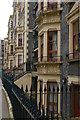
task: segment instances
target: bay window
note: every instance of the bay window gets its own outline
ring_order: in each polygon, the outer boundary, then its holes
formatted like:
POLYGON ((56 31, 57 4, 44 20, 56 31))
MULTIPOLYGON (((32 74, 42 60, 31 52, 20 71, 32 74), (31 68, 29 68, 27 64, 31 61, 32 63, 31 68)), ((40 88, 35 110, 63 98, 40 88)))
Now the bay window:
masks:
POLYGON ((40 41, 41 39, 41 61, 43 61, 43 41, 44 35, 42 33, 41 37, 40 41))
POLYGON ((44 1, 42 0, 41 4, 40 8, 41 6, 41 10, 43 10, 44 5, 44 1))
POLYGON ((79 33, 79 21, 76 21, 73 25, 73 58, 78 58, 79 57, 78 54, 80 54, 80 48, 79 50, 80 45, 78 37, 79 33))
POLYGON ((18 46, 22 46, 22 34, 18 34, 18 46))
POLYGON ((47 7, 48 5, 47 9, 49 10, 58 8, 57 7, 57 2, 55 2, 52 0, 48 0, 48 4, 47 7))
POLYGON ((48 34, 48 61, 57 61, 57 31, 49 31, 48 34))

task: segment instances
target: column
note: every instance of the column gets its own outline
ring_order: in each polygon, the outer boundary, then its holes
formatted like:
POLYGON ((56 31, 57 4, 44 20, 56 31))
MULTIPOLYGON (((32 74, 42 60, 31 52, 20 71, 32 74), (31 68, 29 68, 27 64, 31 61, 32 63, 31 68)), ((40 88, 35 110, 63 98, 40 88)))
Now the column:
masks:
POLYGON ((45 114, 46 114, 47 101, 47 81, 44 81, 43 84, 43 102, 45 114), (46 91, 44 92, 45 87, 46 87, 46 91))
POLYGON ((43 60, 46 61, 47 61, 47 31, 45 31, 44 33, 44 37, 43 50, 43 56, 44 56, 43 60))
POLYGON ((38 60, 40 63, 40 36, 38 36, 38 60))
POLYGON ((61 41, 60 38, 61 40, 60 33, 60 29, 57 33, 57 39, 58 37, 57 41, 58 45, 57 43, 58 49, 58 61, 60 61, 60 45, 61 47, 60 42, 61 41))
POLYGON ((71 113, 70 109, 71 105, 70 107, 70 84, 68 84, 67 89, 67 118, 70 118, 70 111, 71 113))
POLYGON ((47 10, 47 0, 44 0, 44 11, 47 10))
POLYGON ((73 54, 70 54, 71 53, 73 53, 73 36, 72 35, 73 31, 72 33, 73 28, 72 23, 69 23, 69 51, 70 56, 69 57, 71 60, 73 58, 73 54))
POLYGON ((60 87, 60 83, 58 83, 59 90, 58 95, 58 113, 60 116, 60 92, 61 94, 60 87))
POLYGON ((38 87, 37 92, 37 104, 39 107, 40 97, 40 90, 39 92, 40 88, 40 81, 38 79, 37 84, 37 89, 38 87))

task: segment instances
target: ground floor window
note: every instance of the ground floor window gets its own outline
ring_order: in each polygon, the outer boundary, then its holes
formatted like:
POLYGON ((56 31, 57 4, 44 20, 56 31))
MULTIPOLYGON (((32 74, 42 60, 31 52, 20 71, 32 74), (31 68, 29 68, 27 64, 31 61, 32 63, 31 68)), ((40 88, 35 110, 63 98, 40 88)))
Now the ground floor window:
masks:
POLYGON ((71 107, 73 108, 72 115, 73 116, 77 117, 80 116, 80 85, 72 84, 72 89, 71 93, 72 95, 71 104, 72 106, 71 107))
POLYGON ((53 112, 55 115, 57 112, 57 83, 53 83, 49 82, 47 84, 47 105, 48 111, 49 113, 53 112), (53 86, 55 90, 55 92, 53 92, 53 86), (49 90, 50 88, 50 92, 49 90))

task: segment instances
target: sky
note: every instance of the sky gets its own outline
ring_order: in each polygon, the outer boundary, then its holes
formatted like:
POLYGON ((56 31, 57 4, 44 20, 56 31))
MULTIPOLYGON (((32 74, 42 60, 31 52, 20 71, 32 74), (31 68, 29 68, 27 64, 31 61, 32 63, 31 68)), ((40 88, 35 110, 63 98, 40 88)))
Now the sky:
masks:
POLYGON ((0 5, 0 39, 5 39, 3 38, 7 37, 8 29, 8 24, 9 16, 13 13, 13 9, 12 4, 13 6, 13 0, 1 0, 0 5))

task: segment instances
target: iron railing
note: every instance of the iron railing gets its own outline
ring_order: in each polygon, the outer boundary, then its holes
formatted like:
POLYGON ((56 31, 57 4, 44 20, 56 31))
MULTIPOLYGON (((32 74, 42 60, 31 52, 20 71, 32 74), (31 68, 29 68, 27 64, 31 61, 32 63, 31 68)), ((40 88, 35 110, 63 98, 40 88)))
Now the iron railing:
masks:
MULTIPOLYGON (((19 110, 21 110, 21 108, 20 106, 23 106, 23 110, 25 109, 26 113, 23 114, 23 112, 22 113, 23 119, 25 115, 28 111, 29 117, 30 115, 33 120, 37 119, 35 120, 56 120, 63 119, 61 120, 67 119, 71 120, 72 119, 80 119, 80 85, 74 85, 73 83, 70 85, 64 84, 66 85, 62 85, 60 89, 59 88, 58 86, 53 85, 53 87, 50 87, 50 84, 47 88, 46 85, 43 90, 41 85, 40 84, 40 88, 39 92, 35 91, 33 92, 32 84, 31 87, 30 92, 28 91, 28 87, 26 84, 26 88, 24 92, 23 87, 22 85, 21 88, 21 89, 13 83, 13 75, 9 74, 3 72, 3 84, 6 89, 9 93, 9 96, 13 96, 11 98, 13 99, 15 95, 16 99, 16 103, 18 100, 20 103, 18 107, 19 107, 19 110), (10 91, 12 92, 9 92, 10 91)), ((15 104, 15 102, 12 103, 15 104)), ((27 115, 26 118, 27 120, 27 115)), ((17 107, 16 105, 15 107, 17 107)))

